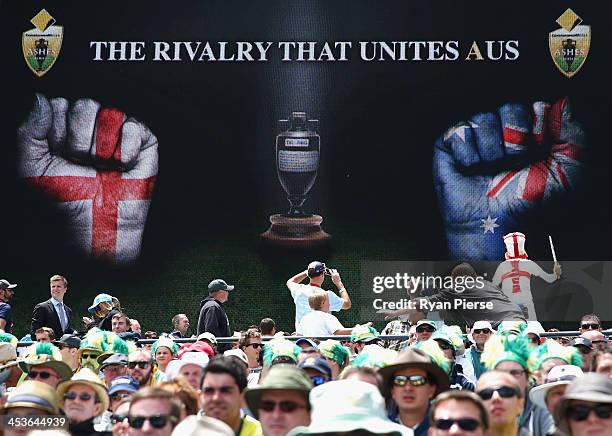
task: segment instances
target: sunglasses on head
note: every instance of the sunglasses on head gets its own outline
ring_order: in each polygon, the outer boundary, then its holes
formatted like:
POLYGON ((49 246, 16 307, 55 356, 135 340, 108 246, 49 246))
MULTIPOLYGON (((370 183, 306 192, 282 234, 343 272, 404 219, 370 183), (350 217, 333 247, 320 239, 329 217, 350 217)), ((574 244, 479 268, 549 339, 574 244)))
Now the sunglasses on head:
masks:
POLYGON ((587 419, 592 410, 594 411, 597 417, 601 419, 609 419, 612 415, 612 404, 598 404, 592 405, 581 404, 577 405, 572 405, 568 407, 567 412, 567 417, 572 420, 577 421, 583 421, 587 419))
POLYGON ((518 397, 518 392, 515 388, 508 386, 499 386, 501 387, 487 388, 482 390, 476 393, 481 397, 482 400, 490 400, 496 391, 501 398, 507 398, 518 397))
POLYGON ((69 391, 64 394, 64 400, 74 400, 78 397, 81 401, 86 402, 93 398, 89 393, 84 392, 80 394, 75 393, 77 392, 71 391, 69 391))
POLYGON ((152 427, 159 429, 165 427, 168 421, 172 422, 176 421, 176 417, 167 415, 156 415, 148 417, 132 416, 128 416, 128 421, 131 428, 139 429, 143 427, 144 423, 148 420, 152 427))
POLYGON ((478 428, 481 424, 478 420, 470 418, 462 418, 458 419, 438 419, 434 421, 434 425, 437 429, 444 430, 449 430, 455 422, 459 427, 461 429, 465 431, 473 431, 478 428))
POLYGON ((267 412, 271 412, 275 410, 278 405, 281 411, 286 413, 290 413, 298 409, 305 408, 307 407, 291 401, 283 401, 279 402, 271 401, 261 401, 258 408, 267 412))
POLYGON ((316 376, 311 376, 310 378, 314 386, 318 386, 324 384, 325 382, 326 381, 324 376, 318 375, 314 375, 316 376))
POLYGON ((128 366, 129 369, 135 369, 138 365, 138 368, 143 369, 149 367, 150 363, 151 362, 143 361, 139 361, 137 362, 128 362, 127 366, 128 366))
POLYGON ((416 328, 416 332, 419 333, 427 332, 432 333, 435 331, 435 330, 436 329, 431 326, 420 326, 416 328))
POLYGON ((586 324, 581 324, 581 328, 585 330, 595 330, 600 328, 600 325, 596 323, 584 323, 586 324))
POLYGON ((420 375, 413 375, 409 376, 401 375, 397 375, 392 378, 392 382, 395 386, 402 387, 407 385, 405 384, 409 384, 412 386, 416 387, 424 385, 430 382, 429 381, 428 378, 420 375))
POLYGON ((265 345, 262 343, 250 343, 249 346, 251 346, 255 349, 261 348, 265 345))
POLYGON ((97 359, 99 356, 99 354, 86 354, 84 353, 81 355, 82 359, 97 359))
POLYGON ((46 371, 34 371, 32 370, 28 372, 27 376, 31 379, 36 379, 39 375, 41 379, 45 380, 49 378, 50 377, 58 377, 54 374, 50 373, 46 371))
POLYGON ((492 331, 487 328, 484 329, 476 329, 472 330, 472 333, 475 334, 488 334, 492 331))
POLYGON ((116 424, 124 421, 127 417, 127 415, 117 415, 113 414, 110 419, 112 424, 116 424))

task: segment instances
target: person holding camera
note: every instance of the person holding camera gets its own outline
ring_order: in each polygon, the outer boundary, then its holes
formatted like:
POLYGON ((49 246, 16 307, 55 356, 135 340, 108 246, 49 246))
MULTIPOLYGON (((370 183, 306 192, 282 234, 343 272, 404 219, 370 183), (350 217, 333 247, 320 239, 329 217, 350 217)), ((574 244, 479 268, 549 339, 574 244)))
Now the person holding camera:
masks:
POLYGON ((312 311, 308 301, 309 297, 313 294, 322 291, 322 287, 326 275, 330 276, 332 281, 338 290, 338 295, 331 291, 327 291, 329 303, 329 311, 334 312, 351 309, 351 301, 348 292, 344 286, 337 270, 327 268, 324 263, 317 261, 313 261, 308 266, 307 270, 299 273, 289 279, 286 284, 290 292, 296 306, 295 323, 295 331, 299 333, 301 319, 312 311), (308 285, 301 283, 308 277, 309 281, 308 285))

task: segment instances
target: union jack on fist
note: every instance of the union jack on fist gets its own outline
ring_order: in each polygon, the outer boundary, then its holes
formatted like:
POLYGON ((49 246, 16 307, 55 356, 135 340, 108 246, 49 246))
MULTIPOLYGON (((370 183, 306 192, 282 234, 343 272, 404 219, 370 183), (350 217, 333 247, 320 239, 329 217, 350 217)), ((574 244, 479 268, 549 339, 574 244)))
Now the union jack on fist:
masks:
POLYGON ((19 168, 20 175, 29 184, 49 196, 65 212, 77 246, 89 256, 121 264, 130 264, 137 260, 140 253, 143 233, 158 170, 158 139, 144 124, 114 108, 102 108, 98 102, 90 99, 79 99, 71 105, 63 98, 47 99, 44 95, 36 94, 34 105, 28 117, 18 130, 19 168))
POLYGON ((449 129, 435 144, 433 164, 434 183, 446 231, 450 258, 462 260, 502 260, 505 249, 502 236, 520 228, 524 217, 538 209, 545 208, 552 199, 578 188, 584 167, 584 152, 587 145, 583 129, 573 118, 568 98, 563 98, 555 103, 535 102, 531 108, 517 104, 505 104, 495 112, 477 114, 468 121, 459 123, 449 129), (539 155, 535 160, 521 159, 539 155))

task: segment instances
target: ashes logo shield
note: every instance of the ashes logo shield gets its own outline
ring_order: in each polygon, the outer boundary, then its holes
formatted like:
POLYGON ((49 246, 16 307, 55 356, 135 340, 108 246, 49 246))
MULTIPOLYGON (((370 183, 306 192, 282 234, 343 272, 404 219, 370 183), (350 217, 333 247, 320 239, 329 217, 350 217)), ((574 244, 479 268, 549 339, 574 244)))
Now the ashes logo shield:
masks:
POLYGON ((590 26, 582 25, 582 19, 569 8, 555 21, 562 27, 550 33, 549 34, 549 45, 550 53, 555 64, 562 74, 569 78, 575 75, 581 68, 584 64, 588 55, 591 36, 591 31, 590 26))
POLYGON ((57 59, 61 48, 63 33, 63 27, 54 25, 56 21, 44 8, 29 21, 36 27, 22 33, 22 49, 26 63, 33 73, 40 77, 47 73, 52 67, 57 59))

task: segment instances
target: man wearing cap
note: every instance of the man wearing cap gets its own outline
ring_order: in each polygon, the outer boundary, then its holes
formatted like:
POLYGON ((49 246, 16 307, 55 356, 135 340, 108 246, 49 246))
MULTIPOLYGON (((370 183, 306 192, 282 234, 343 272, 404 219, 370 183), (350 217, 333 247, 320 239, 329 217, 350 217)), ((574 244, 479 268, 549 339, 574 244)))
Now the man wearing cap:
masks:
POLYGON ((207 354, 203 352, 186 352, 181 354, 180 358, 172 361, 168 365, 166 369, 166 380, 171 381, 178 375, 182 375, 193 388, 197 392, 200 388, 200 384, 204 370, 209 362, 209 358, 207 354))
POLYGON ((446 391, 449 387, 449 380, 447 374, 434 362, 430 356, 420 349, 409 348, 399 354, 392 364, 378 370, 383 379, 381 390, 386 397, 392 399, 395 404, 391 409, 389 417, 392 421, 413 429, 415 436, 422 436, 426 434, 429 428, 429 422, 428 417, 430 402, 438 393, 446 391))
POLYGON ((58 340, 53 343, 59 348, 62 357, 62 361, 68 365, 72 369, 73 373, 79 366, 79 362, 77 356, 78 350, 80 346, 81 340, 77 336, 70 334, 65 334, 58 340))
POLYGON ((466 354, 466 356, 471 362, 474 369, 474 373, 476 380, 487 370, 484 364, 481 360, 481 356, 484 349, 485 344, 489 339, 493 333, 493 329, 491 323, 488 321, 481 320, 474 323, 472 327, 471 332, 473 343, 466 354))
POLYGON ((366 345, 375 344, 379 343, 378 333, 375 328, 374 328, 369 325, 360 325, 358 324, 352 329, 351 334, 351 341, 354 354, 358 354, 366 345))
POLYGON ((593 348, 592 344, 590 340, 582 337, 576 337, 570 342, 570 346, 576 347, 581 354, 582 360, 582 367, 583 372, 590 372, 592 363, 593 355, 593 348))
POLYGON ((243 392, 247 385, 246 375, 241 367, 230 358, 224 356, 212 358, 204 371, 201 387, 200 401, 205 415, 221 420, 230 426, 237 436, 259 436, 263 435, 259 421, 243 413, 241 409, 241 405, 243 398, 243 392))
POLYGON ((25 434, 22 427, 6 425, 10 418, 19 418, 30 417, 33 415, 59 415, 59 409, 58 405, 59 401, 55 389, 45 384, 35 381, 25 381, 10 394, 0 412, 3 416, 3 434, 7 436, 20 435, 25 434))
POLYGON ((416 338, 417 342, 422 342, 427 340, 431 338, 432 334, 436 331, 437 327, 435 321, 431 320, 424 319, 417 321, 416 328, 416 338))
POLYGON ((244 393, 245 399, 249 408, 261 424, 265 436, 285 436, 289 431, 298 426, 308 426, 310 422, 310 412, 309 393, 313 386, 309 378, 304 371, 290 365, 278 365, 271 368, 261 385, 251 388, 247 388, 244 393))
POLYGON ((33 310, 30 330, 30 334, 34 337, 36 331, 42 327, 49 327, 54 330, 55 338, 60 338, 66 333, 72 334, 74 331, 71 325, 70 316, 71 318, 71 309, 64 304, 63 300, 68 288, 68 282, 65 277, 58 275, 53 275, 50 279, 50 290, 51 298, 36 305, 33 310))
POLYGON ((94 418, 103 414, 109 407, 109 401, 107 389, 96 375, 89 368, 83 368, 75 374, 70 380, 62 382, 58 387, 58 395, 60 398, 60 404, 69 420, 69 433, 74 436, 89 435, 104 436, 112 434, 109 432, 99 432, 94 429, 94 418))
POLYGON ((610 435, 612 431, 612 379, 598 374, 590 373, 573 381, 567 388, 555 411, 555 421, 560 431, 564 434, 572 436, 595 435, 610 435))
POLYGON ((205 332, 200 334, 197 336, 197 342, 202 341, 209 344, 213 350, 214 354, 218 353, 217 352, 217 341, 215 335, 209 332, 205 332))
POLYGON ((109 356, 104 359, 100 364, 99 371, 102 372, 106 386, 110 387, 111 383, 115 378, 120 377, 127 376, 127 368, 128 360, 126 355, 116 353, 109 356))
POLYGON ((329 304, 329 311, 336 312, 342 309, 347 310, 351 308, 351 301, 348 292, 345 288, 338 272, 334 269, 328 269, 323 262, 313 261, 308 266, 307 270, 299 273, 289 279, 286 283, 296 306, 295 323, 295 331, 300 332, 300 323, 303 317, 312 311, 308 301, 309 296, 314 293, 322 291, 321 287, 325 279, 326 272, 331 275, 332 281, 338 290, 339 296, 331 291, 327 291, 329 304), (307 277, 309 278, 309 284, 301 284, 307 277))
POLYGON ((583 371, 578 367, 574 365, 560 365, 554 367, 549 371, 543 384, 536 386, 530 390, 529 395, 530 400, 536 405, 546 409, 553 414, 557 405, 564 394, 568 385, 574 380, 584 375, 583 371))
MULTIPOLYGON (((197 336, 204 332, 209 332, 218 337, 230 337, 231 333, 229 321, 223 305, 228 299, 230 291, 234 289, 234 285, 228 285, 223 279, 215 279, 209 283, 208 288, 209 296, 201 301, 201 307, 198 319, 197 336)), ((230 348, 227 344, 220 344, 217 351, 222 352, 230 348)))
POLYGON ((0 279, 0 329, 11 334, 13 329, 12 316, 12 308, 9 302, 13 297, 15 292, 14 290, 17 286, 17 284, 11 284, 8 280, 0 279))
POLYGON ((302 369, 310 378, 314 386, 318 386, 327 382, 331 381, 331 369, 325 358, 319 357, 308 357, 302 361, 298 364, 298 368, 302 369))
POLYGON ((33 349, 26 359, 19 362, 19 367, 26 375, 26 379, 39 381, 52 387, 56 388, 60 382, 71 379, 72 371, 68 365, 61 360, 61 354, 57 348, 51 344, 47 343, 32 345, 33 349))
POLYGON ((138 391, 140 387, 137 381, 128 376, 121 376, 112 380, 108 391, 110 402, 110 410, 114 413, 122 400, 129 398, 138 391))
POLYGON ((457 352, 459 351, 448 333, 441 331, 437 331, 432 335, 432 339, 437 342, 440 348, 444 353, 446 357, 449 361, 451 366, 449 377, 450 389, 474 391, 474 385, 463 372, 463 368, 462 365, 456 362, 457 352))

